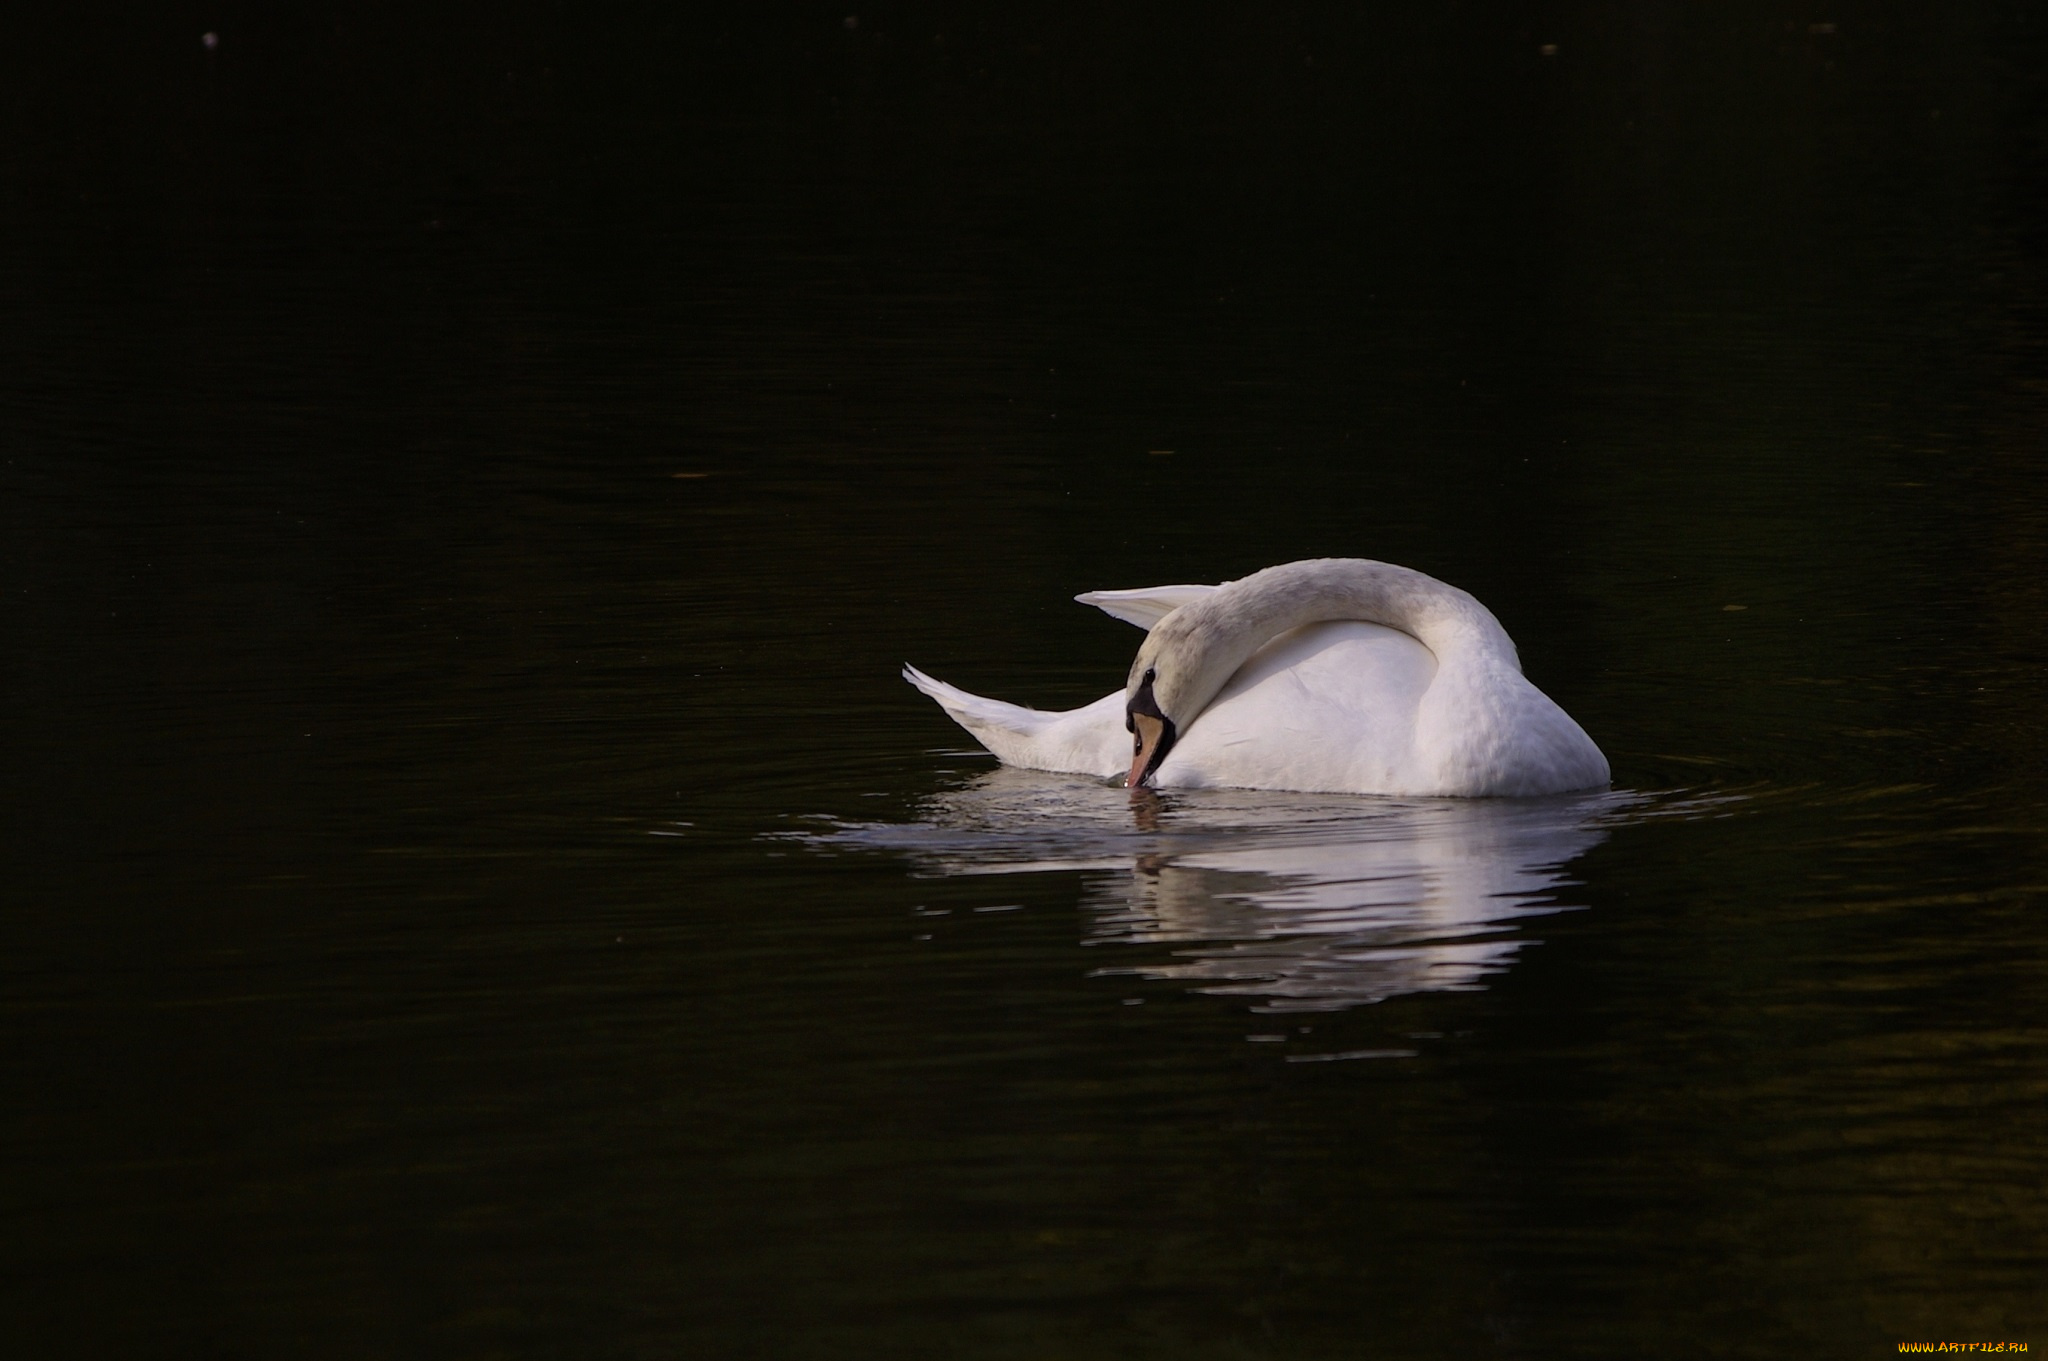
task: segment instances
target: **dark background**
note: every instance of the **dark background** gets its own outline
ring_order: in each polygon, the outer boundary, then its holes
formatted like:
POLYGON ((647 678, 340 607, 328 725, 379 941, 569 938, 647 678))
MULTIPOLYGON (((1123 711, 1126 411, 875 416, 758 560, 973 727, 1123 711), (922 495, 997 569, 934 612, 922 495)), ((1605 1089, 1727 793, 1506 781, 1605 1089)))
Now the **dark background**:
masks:
POLYGON ((21 17, 0 48, 1 1130, 5 1330, 36 1356, 843 1356, 1870 1355, 1903 1340, 2042 1338, 2043 1028, 2047 334, 2048 18, 2029 5, 662 7, 67 6, 21 17), (1134 637, 1066 603, 1076 590, 1217 579, 1319 553, 1388 558, 1466 586, 1501 615, 1533 676, 1602 742, 1623 788, 1740 810, 1625 827, 1584 858, 1542 941, 1483 991, 1401 998, 1331 1018, 1332 1048, 1417 1047, 1412 1061, 1286 1066, 1244 1040, 1243 1002, 1090 978, 1087 873, 928 881, 886 856, 804 854, 771 836, 815 815, 903 820, 974 771, 956 730, 894 676, 906 658, 973 690, 1058 707, 1112 688, 1134 637), (908 910, 990 897, 1027 907, 910 943, 908 910))

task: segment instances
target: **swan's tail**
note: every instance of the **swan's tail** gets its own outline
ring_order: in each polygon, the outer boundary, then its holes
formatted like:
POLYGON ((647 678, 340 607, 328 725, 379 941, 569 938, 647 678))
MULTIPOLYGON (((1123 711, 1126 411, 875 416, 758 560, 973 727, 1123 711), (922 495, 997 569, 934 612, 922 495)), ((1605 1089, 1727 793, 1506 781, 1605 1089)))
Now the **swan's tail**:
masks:
POLYGON ((1004 764, 1031 769, 1084 774, 1105 778, 1123 773, 1129 761, 1129 741, 1123 726, 1124 693, 1120 689, 1081 709, 1063 712, 1040 711, 974 695, 941 682, 906 664, 902 677, 931 698, 1004 764))
POLYGON ((937 702, 951 716, 1000 758, 1005 755, 998 743, 1002 735, 1026 740, 1038 734, 1059 715, 977 696, 931 677, 907 663, 902 673, 904 679, 937 702))

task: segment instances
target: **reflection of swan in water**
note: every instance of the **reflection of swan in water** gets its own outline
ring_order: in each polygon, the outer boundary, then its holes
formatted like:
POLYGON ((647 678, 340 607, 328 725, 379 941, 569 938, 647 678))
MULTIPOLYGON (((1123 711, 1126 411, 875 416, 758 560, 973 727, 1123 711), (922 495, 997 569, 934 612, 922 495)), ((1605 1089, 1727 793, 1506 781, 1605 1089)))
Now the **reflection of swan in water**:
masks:
POLYGON ((1262 999, 1260 1011, 1334 1010, 1416 991, 1470 988, 1508 963, 1524 940, 1509 924, 1515 918, 1563 910, 1554 891, 1568 882, 1562 866, 1605 838, 1607 826, 1638 797, 1607 793, 1524 800, 1374 799, 1227 791, 1134 795, 1084 779, 1003 769, 930 800, 916 823, 843 825, 817 841, 901 851, 926 873, 992 875, 1058 870, 1086 871, 1087 944, 1172 947, 1170 957, 1126 964, 1105 960, 1101 971, 1189 981, 1201 991, 1262 999))
POLYGON ((1482 976, 1505 967, 1525 940, 1506 925, 1511 919, 1560 910, 1551 891, 1567 881, 1561 866, 1604 838, 1593 817, 1613 809, 1613 799, 1527 802, 1400 801, 1358 819, 1342 841, 1216 849, 1140 861, 1128 879, 1098 881, 1086 900, 1098 913, 1090 941, 1185 944, 1171 964, 1137 966, 1132 973, 1200 982, 1203 991, 1265 998, 1264 1010, 1323 1010, 1365 1003, 1408 992, 1473 988, 1482 976))

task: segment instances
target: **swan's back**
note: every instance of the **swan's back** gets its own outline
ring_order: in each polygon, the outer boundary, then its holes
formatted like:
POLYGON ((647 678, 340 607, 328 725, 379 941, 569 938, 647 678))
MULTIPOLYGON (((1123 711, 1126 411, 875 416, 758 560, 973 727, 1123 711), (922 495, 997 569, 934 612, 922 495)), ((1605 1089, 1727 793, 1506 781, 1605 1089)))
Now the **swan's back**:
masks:
POLYGON ((1511 652, 1495 658, 1461 658, 1458 668, 1441 667, 1436 656, 1409 634, 1380 625, 1350 621, 1307 625, 1276 638, 1246 663, 1202 713, 1157 772, 1158 787, 1227 787, 1444 796, 1537 795, 1604 786, 1610 779, 1609 763, 1583 729, 1519 671, 1511 652))

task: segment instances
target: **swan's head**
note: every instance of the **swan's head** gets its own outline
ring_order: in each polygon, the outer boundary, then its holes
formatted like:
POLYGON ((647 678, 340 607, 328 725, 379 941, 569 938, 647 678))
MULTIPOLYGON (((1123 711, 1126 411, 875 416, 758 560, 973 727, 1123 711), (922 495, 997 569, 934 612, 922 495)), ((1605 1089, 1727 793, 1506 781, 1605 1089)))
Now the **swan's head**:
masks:
POLYGON ((1160 708, 1157 698, 1157 671, 1148 666, 1140 675, 1135 688, 1127 689, 1126 728, 1133 734, 1134 756, 1125 786, 1134 789, 1146 784, 1178 740, 1178 726, 1160 708))
POLYGON ((1238 649, 1216 646, 1220 612, 1207 600, 1177 608, 1162 619, 1148 635, 1131 668, 1126 688, 1126 726, 1133 736, 1133 759, 1126 785, 1135 789, 1150 781, 1185 730, 1220 691, 1243 659, 1238 649))

